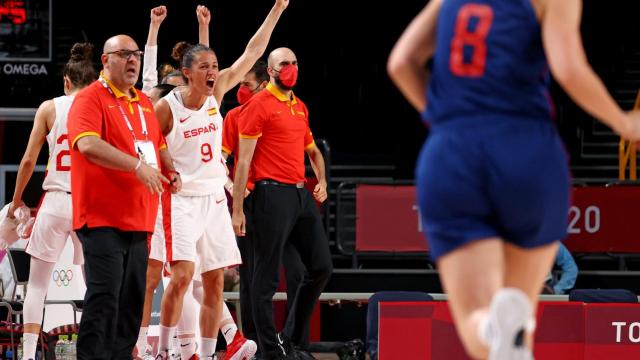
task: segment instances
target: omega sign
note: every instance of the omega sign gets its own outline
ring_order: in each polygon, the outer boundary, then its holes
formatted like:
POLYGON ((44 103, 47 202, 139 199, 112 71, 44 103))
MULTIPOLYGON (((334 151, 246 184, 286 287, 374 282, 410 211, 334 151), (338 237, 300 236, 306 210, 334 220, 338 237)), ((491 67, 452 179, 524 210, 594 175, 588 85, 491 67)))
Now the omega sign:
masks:
POLYGON ((2 65, 2 71, 4 75, 47 75, 48 73, 46 68, 44 64, 17 63, 6 63, 2 65))

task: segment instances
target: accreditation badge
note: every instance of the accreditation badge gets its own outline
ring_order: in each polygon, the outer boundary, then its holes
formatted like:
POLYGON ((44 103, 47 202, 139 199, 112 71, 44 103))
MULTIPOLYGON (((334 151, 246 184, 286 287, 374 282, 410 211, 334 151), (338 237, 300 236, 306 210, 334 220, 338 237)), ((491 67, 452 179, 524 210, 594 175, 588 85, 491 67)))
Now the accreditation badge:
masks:
POLYGON ((159 170, 158 159, 157 161, 156 153, 154 145, 151 141, 145 140, 146 141, 138 140, 134 140, 134 147, 139 157, 143 162, 152 167, 159 170))

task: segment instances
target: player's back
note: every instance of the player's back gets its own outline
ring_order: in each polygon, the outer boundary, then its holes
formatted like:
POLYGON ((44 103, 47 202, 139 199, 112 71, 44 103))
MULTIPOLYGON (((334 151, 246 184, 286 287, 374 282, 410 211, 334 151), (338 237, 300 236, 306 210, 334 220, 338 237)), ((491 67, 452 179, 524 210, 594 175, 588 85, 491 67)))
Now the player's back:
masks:
POLYGON ((67 125, 68 114, 74 98, 73 96, 61 96, 53 99, 55 109, 56 117, 52 127, 46 137, 49 147, 49 159, 47 167, 47 173, 43 183, 43 189, 49 191, 61 191, 70 192, 70 168, 71 164, 67 125))
POLYGON ((423 117, 435 126, 445 123, 455 126, 454 120, 467 119, 478 121, 506 118, 525 119, 548 121, 552 115, 550 99, 547 90, 549 73, 542 43, 539 23, 530 0, 448 0, 443 2, 437 25, 436 48, 427 98, 427 110, 423 117))

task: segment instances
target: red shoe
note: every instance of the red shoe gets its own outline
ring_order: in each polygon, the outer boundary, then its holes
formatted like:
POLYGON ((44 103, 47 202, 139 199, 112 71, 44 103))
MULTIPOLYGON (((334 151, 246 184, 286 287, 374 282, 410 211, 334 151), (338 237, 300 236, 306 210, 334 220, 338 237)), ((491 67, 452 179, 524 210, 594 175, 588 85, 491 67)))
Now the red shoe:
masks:
POLYGON ((255 354, 257 350, 257 344, 253 341, 245 338, 240 331, 237 331, 232 342, 227 346, 227 350, 222 360, 251 360, 255 354))
POLYGON ((189 359, 190 360, 199 360, 199 356, 197 354, 193 354, 189 359))

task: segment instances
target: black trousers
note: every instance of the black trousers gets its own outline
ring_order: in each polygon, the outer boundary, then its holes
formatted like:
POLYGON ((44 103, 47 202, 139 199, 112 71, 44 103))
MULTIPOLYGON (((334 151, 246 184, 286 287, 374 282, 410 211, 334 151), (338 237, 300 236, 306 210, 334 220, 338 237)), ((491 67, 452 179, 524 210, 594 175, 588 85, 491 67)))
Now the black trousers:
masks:
POLYGON ((314 199, 306 189, 276 185, 256 185, 251 203, 252 209, 250 219, 252 223, 251 240, 253 247, 254 263, 251 290, 253 316, 258 338, 259 348, 266 359, 277 358, 283 351, 278 345, 273 319, 272 298, 276 291, 279 281, 279 270, 285 245, 288 241, 296 249, 306 270, 305 274, 290 305, 290 310, 283 333, 295 344, 301 344, 316 302, 332 273, 332 263, 328 243, 314 199))
POLYGON ((77 346, 77 359, 130 359, 138 334, 142 316, 146 282, 146 273, 148 253, 146 232, 127 232, 107 227, 84 228, 76 232, 83 246, 87 287, 77 346))
MULTIPOLYGON (((239 266, 240 282, 240 309, 242 316, 242 328, 245 337, 254 341, 258 341, 251 304, 251 286, 254 260, 251 233, 253 231, 251 219, 252 193, 244 200, 244 210, 247 221, 247 235, 242 237, 237 237, 238 246, 242 257, 243 263, 239 266)), ((306 271, 299 254, 290 241, 285 243, 282 256, 282 264, 284 268, 287 288, 288 308, 288 312, 291 312, 291 307, 299 286, 303 279, 306 271)), ((308 327, 304 330, 301 345, 308 345, 309 331, 308 327)))

